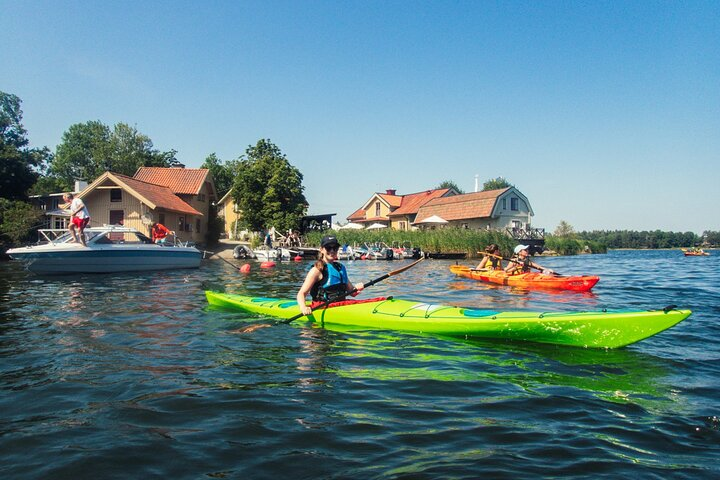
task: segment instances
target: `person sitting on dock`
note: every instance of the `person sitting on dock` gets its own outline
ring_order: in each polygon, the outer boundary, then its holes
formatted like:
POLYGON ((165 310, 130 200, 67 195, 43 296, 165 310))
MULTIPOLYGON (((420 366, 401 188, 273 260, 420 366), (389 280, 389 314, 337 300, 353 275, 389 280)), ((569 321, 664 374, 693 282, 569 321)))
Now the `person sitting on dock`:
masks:
POLYGON ((476 270, 486 269, 497 270, 502 270, 502 260, 500 250, 497 245, 493 243, 487 246, 484 251, 482 259, 476 268, 476 270))
POLYGON ((505 269, 506 272, 512 275, 523 273, 529 273, 531 268, 532 268, 542 271, 542 273, 553 274, 553 270, 541 266, 531 261, 529 254, 529 245, 517 245, 514 250, 514 255, 505 269))

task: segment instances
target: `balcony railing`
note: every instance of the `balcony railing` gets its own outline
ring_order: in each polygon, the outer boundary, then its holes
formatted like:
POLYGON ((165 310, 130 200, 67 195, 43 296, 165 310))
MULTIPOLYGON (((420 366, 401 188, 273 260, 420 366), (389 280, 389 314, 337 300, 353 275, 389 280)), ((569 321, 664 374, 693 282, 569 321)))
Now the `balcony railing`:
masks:
POLYGON ((522 228, 507 228, 506 230, 509 235, 513 238, 517 240, 528 239, 540 240, 544 240, 545 234, 545 228, 530 228, 526 229, 522 228))

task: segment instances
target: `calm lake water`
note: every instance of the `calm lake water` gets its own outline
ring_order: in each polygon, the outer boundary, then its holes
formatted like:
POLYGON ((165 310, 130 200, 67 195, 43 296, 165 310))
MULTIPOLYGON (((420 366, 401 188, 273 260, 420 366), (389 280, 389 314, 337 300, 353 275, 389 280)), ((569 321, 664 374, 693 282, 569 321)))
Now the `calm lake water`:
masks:
MULTIPOLYGON (((447 261, 428 261, 372 287, 372 294, 486 308, 539 310, 648 309, 674 304, 694 310, 692 316, 672 329, 623 349, 606 351, 544 345, 453 339, 389 331, 329 331, 300 323, 272 326, 241 335, 232 331, 254 320, 237 313, 208 309, 201 282, 224 285, 231 292, 268 296, 293 297, 310 263, 286 263, 265 272, 255 264, 247 276, 220 260, 206 261, 199 270, 138 274, 36 277, 10 262, 0 262, 0 479, 167 478, 414 478, 486 478, 555 477, 718 478, 720 474, 720 251, 706 258, 684 258, 679 251, 614 251, 605 255, 537 259, 560 273, 601 275, 592 294, 532 292, 489 286, 450 275, 447 261)), ((352 281, 370 280, 405 264, 400 262, 347 262, 352 281)))

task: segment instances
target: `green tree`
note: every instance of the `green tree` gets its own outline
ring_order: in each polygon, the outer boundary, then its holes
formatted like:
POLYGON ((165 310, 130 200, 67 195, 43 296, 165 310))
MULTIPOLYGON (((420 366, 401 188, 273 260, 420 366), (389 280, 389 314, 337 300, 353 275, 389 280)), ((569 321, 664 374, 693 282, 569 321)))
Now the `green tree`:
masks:
POLYGON ((23 241, 30 239, 33 229, 37 228, 43 215, 41 211, 22 201, 0 198, 0 251, 4 252, 6 248, 17 245, 23 241))
POLYGON ((40 171, 46 164, 51 155, 47 148, 38 149, 28 147, 29 143, 27 133, 22 124, 21 99, 15 95, 0 91, 0 198, 13 199, 26 199, 29 188, 36 182, 40 171))
POLYGON ((278 147, 268 139, 261 139, 255 145, 247 148, 245 158, 240 158, 233 188, 233 196, 237 206, 243 211, 242 224, 247 228, 257 231, 273 227, 280 231, 299 228, 301 218, 307 212, 307 202, 303 193, 304 189, 302 185, 303 176, 298 169, 292 166, 278 147))
POLYGON ((217 192, 219 198, 222 198, 226 193, 232 189, 234 180, 240 161, 238 160, 233 160, 229 161, 225 164, 219 159, 215 153, 211 153, 205 160, 201 167, 209 170, 214 181, 217 192))
POLYGON ((557 227, 553 233, 554 236, 564 238, 575 238, 575 231, 573 227, 568 223, 563 220, 559 223, 557 227))
POLYGON ((514 186, 508 182, 504 177, 498 177, 487 181, 483 185, 483 191, 502 189, 514 186))
POLYGON ((465 192, 461 189, 458 186, 454 181, 448 180, 446 180, 442 182, 436 187, 436 189, 440 189, 449 188, 453 189, 459 194, 464 194, 465 192))
POLYGON ((175 157, 176 151, 162 152, 154 148, 150 137, 139 132, 136 128, 123 123, 116 124, 112 130, 100 121, 89 121, 83 124, 74 124, 63 134, 62 141, 51 164, 50 174, 58 178, 64 189, 72 188, 75 180, 84 180, 90 182, 106 171, 110 171, 130 176, 134 175, 138 168, 144 166, 172 167, 180 165, 175 157))
POLYGON ((111 157, 111 133, 109 127, 98 121, 89 121, 85 123, 72 125, 63 134, 61 143, 57 147, 55 156, 49 171, 59 179, 64 190, 71 190, 75 180, 91 181, 110 168, 109 161, 111 157))

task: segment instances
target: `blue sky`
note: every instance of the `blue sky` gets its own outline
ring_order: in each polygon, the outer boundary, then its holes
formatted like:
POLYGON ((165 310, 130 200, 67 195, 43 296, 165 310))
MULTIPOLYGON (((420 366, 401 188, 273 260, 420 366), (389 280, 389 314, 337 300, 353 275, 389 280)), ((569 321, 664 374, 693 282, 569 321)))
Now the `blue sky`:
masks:
POLYGON ((578 230, 611 229, 687 231, 720 230, 720 2, 625 2, 303 1, 109 2, 0 0, 0 89, 23 99, 24 123, 33 145, 55 148, 70 125, 97 119, 110 126, 121 121, 135 126, 161 150, 177 149, 180 162, 197 168, 212 151, 223 160, 235 159, 260 138, 270 138, 303 174, 311 213, 337 213, 341 221, 378 191, 394 187, 400 195, 424 190, 450 179, 467 192, 473 191, 476 173, 481 182, 502 175, 528 197, 535 212, 534 225, 552 230, 564 219, 578 230))

